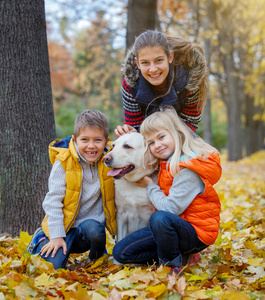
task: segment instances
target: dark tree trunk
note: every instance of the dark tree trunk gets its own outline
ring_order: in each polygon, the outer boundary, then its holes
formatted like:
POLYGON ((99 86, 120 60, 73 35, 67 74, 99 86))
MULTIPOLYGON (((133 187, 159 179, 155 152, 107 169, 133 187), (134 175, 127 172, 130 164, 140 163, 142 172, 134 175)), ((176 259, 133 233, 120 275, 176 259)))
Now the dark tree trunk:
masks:
POLYGON ((246 144, 246 155, 249 156, 254 153, 260 150, 264 147, 263 143, 264 135, 264 125, 261 118, 254 118, 255 115, 259 116, 262 111, 262 107, 255 107, 254 104, 254 99, 251 97, 246 97, 246 100, 245 111, 246 109, 245 116, 246 144))
MULTIPOLYGON (((202 121, 203 129, 203 137, 206 142, 210 144, 212 144, 212 138, 211 119, 211 99, 208 92, 207 98, 203 111, 203 117, 202 121)), ((209 65, 210 59, 210 39, 205 39, 205 52, 206 58, 209 65)))
POLYGON ((242 95, 240 89, 240 83, 237 70, 235 66, 234 53, 234 44, 233 29, 232 24, 226 23, 222 29, 219 34, 219 46, 221 51, 220 56, 226 76, 227 93, 226 106, 227 104, 228 127, 228 161, 236 161, 242 158, 242 124, 241 120, 242 110, 242 95))
POLYGON ((157 0, 128 0, 128 9, 127 26, 126 45, 126 49, 130 48, 133 44, 136 37, 143 32, 149 29, 156 29, 157 17, 156 13, 157 9, 157 0))
POLYGON ((1 129, 0 148, 1 153, 0 166, 1 185, 0 220, 0 232, 6 232, 12 235, 18 235, 21 230, 31 233, 40 225, 43 212, 41 204, 47 190, 47 185, 50 168, 48 153, 48 146, 55 136, 55 130, 50 77, 44 5, 44 0, 27 1, 23 0, 9 0, 0 2, 0 122, 1 129))
POLYGON ((223 63, 225 71, 227 75, 227 79, 228 99, 227 103, 228 123, 228 161, 236 161, 242 158, 242 132, 241 123, 242 105, 239 98, 239 94, 237 88, 237 82, 238 84, 237 77, 234 75, 237 73, 234 67, 234 63, 232 51, 224 56, 223 63))

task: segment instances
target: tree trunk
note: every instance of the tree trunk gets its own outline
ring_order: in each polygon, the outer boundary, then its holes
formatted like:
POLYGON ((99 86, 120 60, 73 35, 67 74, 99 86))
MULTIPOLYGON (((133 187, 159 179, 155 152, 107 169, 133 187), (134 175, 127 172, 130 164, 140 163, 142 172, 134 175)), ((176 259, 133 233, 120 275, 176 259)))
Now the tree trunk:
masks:
POLYGON ((245 121, 246 139, 246 155, 249 156, 254 153, 262 149, 263 148, 264 128, 262 120, 260 119, 255 120, 254 117, 255 114, 258 114, 259 111, 263 111, 261 107, 255 107, 254 104, 254 99, 248 96, 247 98, 246 96, 245 114, 245 118, 246 122, 245 121))
POLYGON ((1 39, 0 48, 0 124, 1 128, 0 149, 1 153, 0 166, 1 185, 0 220, 0 232, 7 232, 13 236, 18 235, 21 230, 31 233, 40 225, 43 214, 41 203, 47 191, 47 187, 50 165, 48 154, 48 145, 55 137, 55 129, 52 100, 45 19, 44 0, 27 1, 23 0, 9 0, 0 2, 0 35, 1 39))
POLYGON ((227 103, 228 123, 228 161, 236 161, 242 158, 242 139, 241 116, 242 106, 238 96, 236 71, 234 67, 233 53, 231 52, 225 55, 224 54, 223 63, 224 67, 227 78, 228 99, 227 103))
MULTIPOLYGON (((204 140, 210 144, 211 144, 213 143, 212 139, 211 108, 211 99, 208 91, 207 100, 204 107, 203 114, 203 118, 202 122, 203 126, 203 136, 204 140)), ((206 33, 216 28, 216 5, 214 1, 213 0, 209 0, 205 2, 206 11, 206 15, 203 19, 203 27, 206 33)), ((204 38, 204 43, 205 55, 208 63, 208 67, 210 68, 211 54, 211 38, 207 37, 204 38)), ((209 70, 210 74, 211 70, 209 70)))
POLYGON ((156 29, 157 17, 156 13, 157 9, 157 0, 129 0, 128 3, 127 25, 126 44, 126 49, 129 49, 133 44, 136 37, 143 32, 149 29, 156 29))
MULTIPOLYGON (((211 99, 208 92, 207 98, 203 111, 203 117, 202 121, 203 129, 203 137, 206 142, 210 144, 212 144, 212 139, 211 120, 211 99)), ((210 39, 205 39, 205 53, 208 64, 210 63, 210 39)))

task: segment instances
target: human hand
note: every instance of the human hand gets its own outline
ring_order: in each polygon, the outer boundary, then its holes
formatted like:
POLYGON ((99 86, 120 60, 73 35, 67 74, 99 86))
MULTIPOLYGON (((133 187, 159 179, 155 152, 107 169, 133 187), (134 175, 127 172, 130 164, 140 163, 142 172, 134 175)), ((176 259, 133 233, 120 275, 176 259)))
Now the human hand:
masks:
POLYGON ((50 242, 43 246, 40 252, 41 256, 45 254, 46 252, 45 258, 46 258, 50 255, 51 251, 52 253, 51 257, 54 258, 59 248, 63 247, 63 254, 66 255, 67 250, 67 246, 65 242, 64 238, 60 237, 62 238, 59 238, 51 239, 50 242))
POLYGON ((139 187, 146 188, 149 184, 153 183, 153 180, 148 176, 144 176, 144 177, 134 183, 139 187))
POLYGON ((131 132, 137 132, 137 130, 133 127, 129 125, 125 124, 121 126, 117 126, 117 127, 114 131, 116 138, 117 138, 124 134, 131 132))

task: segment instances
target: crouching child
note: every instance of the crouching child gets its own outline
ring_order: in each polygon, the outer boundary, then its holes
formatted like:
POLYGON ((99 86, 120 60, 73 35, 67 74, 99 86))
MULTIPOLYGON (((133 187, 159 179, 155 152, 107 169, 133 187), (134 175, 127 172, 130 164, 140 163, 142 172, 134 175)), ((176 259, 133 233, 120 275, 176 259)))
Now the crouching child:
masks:
POLYGON ((49 146, 49 152, 51 163, 53 164, 49 179, 49 189, 43 202, 43 208, 46 214, 41 227, 36 230, 27 249, 32 254, 39 254, 47 261, 52 263, 55 269, 61 268, 65 268, 70 254, 73 253, 83 253, 89 250, 89 260, 97 259, 103 255, 106 250, 106 236, 105 225, 113 237, 116 233, 115 207, 114 200, 114 187, 113 178, 106 175, 110 169, 103 164, 103 156, 108 150, 109 145, 108 130, 108 122, 104 114, 98 111, 86 110, 77 116, 74 127, 74 135, 53 141, 49 146))

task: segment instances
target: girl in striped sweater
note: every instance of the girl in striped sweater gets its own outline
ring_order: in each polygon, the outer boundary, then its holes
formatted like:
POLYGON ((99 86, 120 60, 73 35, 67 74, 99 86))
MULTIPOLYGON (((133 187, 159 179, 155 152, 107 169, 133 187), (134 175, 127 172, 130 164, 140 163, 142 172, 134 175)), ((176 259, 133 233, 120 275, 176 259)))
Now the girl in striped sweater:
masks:
POLYGON ((169 105, 173 106, 183 121, 195 132, 201 119, 201 115, 202 109, 206 100, 208 86, 206 60, 202 49, 198 45, 179 38, 167 37, 161 32, 151 30, 147 30, 136 38, 134 44, 128 52, 126 57, 123 71, 125 76, 122 83, 122 93, 125 122, 123 126, 118 126, 115 130, 116 137, 121 135, 130 131, 139 131, 139 128, 145 117, 158 110, 160 106, 169 105))

